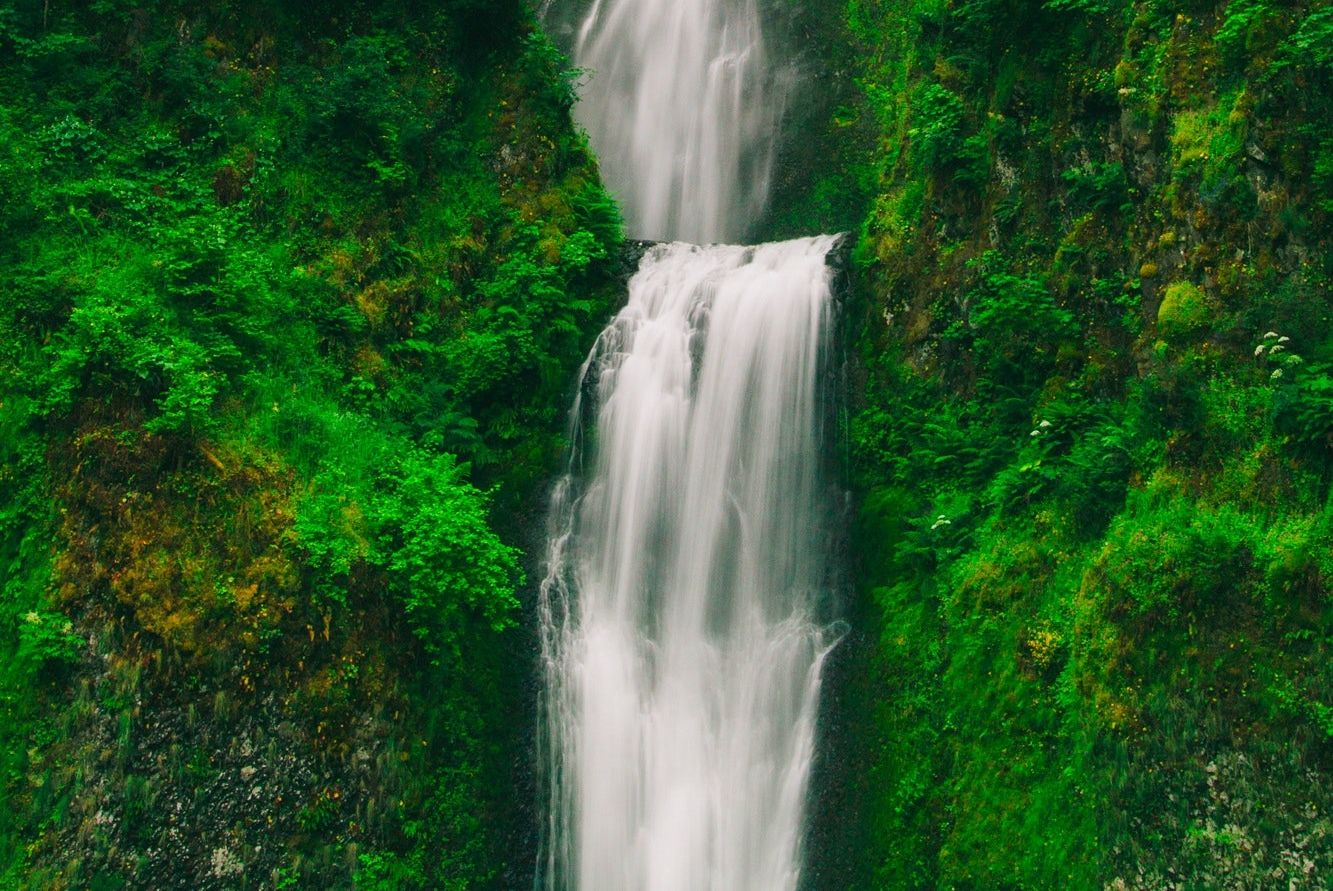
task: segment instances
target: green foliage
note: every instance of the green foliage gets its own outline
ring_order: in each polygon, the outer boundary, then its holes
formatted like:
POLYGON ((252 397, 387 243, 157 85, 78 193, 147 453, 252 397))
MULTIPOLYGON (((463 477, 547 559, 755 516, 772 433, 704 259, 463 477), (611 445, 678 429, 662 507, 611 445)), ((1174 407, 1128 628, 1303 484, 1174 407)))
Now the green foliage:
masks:
POLYGON ((1029 435, 1030 443, 1021 453, 1019 460, 998 472, 988 489, 987 500, 1003 509, 1012 509, 1051 497, 1068 507, 1076 524, 1075 528, 1085 533, 1097 531, 1121 505, 1138 444, 1135 431, 1084 405, 1055 403, 1044 408, 1040 419, 1029 435))
POLYGON ((1315 206, 1326 214, 1333 214, 1333 139, 1324 139, 1318 144, 1312 169, 1312 184, 1316 189, 1315 206))
POLYGON ((513 591, 519 576, 516 550, 503 544, 488 526, 484 501, 476 491, 460 483, 458 472, 450 458, 408 458, 389 465, 369 505, 368 516, 378 531, 376 539, 391 587, 400 593, 409 626, 416 636, 426 641, 428 651, 435 651, 456 640, 457 630, 468 625, 470 617, 459 614, 463 604, 473 609, 498 633, 511 625, 518 604, 513 591))
POLYGON ((1069 198, 1077 208, 1111 212, 1125 210, 1129 195, 1129 186, 1123 164, 1119 162, 1098 162, 1064 171, 1060 177, 1069 187, 1069 198))
POLYGON ((1312 69, 1326 75, 1333 74, 1333 8, 1316 6, 1309 11, 1293 34, 1284 41, 1280 49, 1279 65, 1287 64, 1298 67, 1312 69))
POLYGON ((1110 0, 1046 0, 1045 7, 1054 10, 1081 13, 1089 15, 1105 15, 1116 9, 1116 4, 1110 0))
POLYGON ((359 891, 399 891, 399 889, 413 889, 425 887, 425 880, 419 863, 408 861, 394 854, 381 852, 361 853, 358 858, 359 868, 355 877, 355 888, 359 891))
POLYGON ((1060 345, 1076 333, 1077 327, 1072 313, 1057 304, 1046 285, 1038 279, 1005 271, 999 254, 987 253, 974 264, 979 273, 975 286, 964 297, 968 317, 950 333, 964 343, 969 342, 986 387, 1003 391, 1012 388, 1026 393, 1049 373, 1060 345))
POLYGON ((961 98, 941 84, 929 82, 919 88, 912 104, 913 109, 912 126, 907 135, 920 142, 921 157, 927 165, 946 166, 956 159, 962 146, 962 127, 964 115, 964 106, 961 98))
POLYGON ((337 807, 333 799, 325 795, 321 795, 318 799, 307 805, 297 812, 296 817, 297 824, 303 831, 315 833, 326 832, 334 826, 337 818, 337 807))
POLYGON ((145 845, 160 834, 166 808, 143 808, 146 794, 201 810, 217 799, 217 753, 199 743, 215 724, 235 722, 282 740, 283 754, 346 774, 352 750, 375 750, 376 777, 345 798, 266 795, 254 876, 271 867, 302 887, 345 887, 356 858, 332 856, 353 831, 370 859, 360 872, 395 887, 496 887, 505 853, 496 845, 520 819, 509 770, 526 680, 512 658, 521 555, 513 545, 533 491, 559 461, 568 383, 617 294, 621 220, 569 115, 576 75, 518 2, 341 3, 330 9, 129 5, 101 0, 53 8, 27 2, 0 11, 0 180, 0 470, 0 696, 0 783, 11 806, 0 819, 4 887, 44 887, 57 869, 71 887, 108 880, 106 845, 121 845, 131 884, 154 884, 145 845), (71 704, 103 672, 136 665, 133 709, 115 714, 116 764, 88 766, 103 703, 71 704), (105 827, 70 842, 55 814, 79 808, 118 810, 142 823, 131 836, 105 827), (140 715, 196 742, 179 745, 140 733, 140 715), (257 685, 282 703, 283 730, 252 695, 257 685), (132 765, 148 780, 121 783, 93 778, 132 765))
POLYGON ((72 623, 68 617, 59 613, 28 611, 21 618, 18 634, 17 658, 27 660, 39 669, 48 669, 73 666, 79 663, 87 644, 84 638, 74 632, 72 623))
POLYGON ((1162 509, 1132 509, 1108 531, 1105 548, 1109 559, 1098 569, 1097 582, 1109 588, 1108 596, 1124 606, 1132 618, 1143 623, 1176 623, 1184 616, 1199 616, 1224 607, 1253 561, 1251 533, 1247 518, 1226 507, 1217 512, 1201 512, 1197 506, 1182 500, 1169 500, 1162 509))
POLYGON ((1273 16, 1274 10, 1266 0, 1234 0, 1227 4, 1225 16, 1215 35, 1215 39, 1220 49, 1233 60, 1243 59, 1246 53, 1257 41, 1267 20, 1273 16))
POLYGON ((1274 397, 1275 426, 1300 448, 1326 461, 1333 457, 1333 366, 1326 364, 1304 367, 1289 364, 1286 371, 1279 369, 1274 374, 1285 374, 1285 379, 1274 397))
POLYGON ((1245 96, 1243 92, 1222 97, 1213 108, 1178 113, 1174 118, 1171 139, 1178 177, 1199 176, 1200 195, 1208 204, 1216 206, 1232 206, 1244 217, 1253 216, 1253 193, 1243 175, 1243 152, 1248 130, 1248 120, 1244 107, 1245 96))
POLYGON ((325 442, 359 438, 359 449, 323 455, 309 492, 299 501, 294 531, 313 571, 312 589, 324 604, 347 606, 353 577, 372 567, 383 571, 389 592, 402 607, 406 626, 434 658, 447 650, 452 660, 462 659, 460 638, 479 620, 496 633, 510 627, 517 604, 513 590, 520 579, 517 551, 501 542, 489 525, 487 499, 464 480, 463 471, 449 455, 435 455, 400 440, 373 431, 357 430, 355 417, 319 415, 317 408, 299 424, 325 442))
POLYGON ((1282 850, 1308 850, 1315 870, 1333 869, 1333 848, 1296 827, 1329 825, 1328 764, 1330 569, 1322 555, 1329 515, 1329 237, 1320 227, 1329 194, 1326 3, 1284 4, 1248 0, 1175 6, 1142 2, 930 3, 860 0, 845 5, 861 99, 845 117, 874 122, 872 195, 857 251, 855 409, 849 424, 857 585, 869 644, 854 668, 858 715, 846 719, 864 753, 846 770, 867 800, 844 833, 860 860, 826 887, 1072 888, 1255 885, 1307 879, 1279 862, 1282 850))

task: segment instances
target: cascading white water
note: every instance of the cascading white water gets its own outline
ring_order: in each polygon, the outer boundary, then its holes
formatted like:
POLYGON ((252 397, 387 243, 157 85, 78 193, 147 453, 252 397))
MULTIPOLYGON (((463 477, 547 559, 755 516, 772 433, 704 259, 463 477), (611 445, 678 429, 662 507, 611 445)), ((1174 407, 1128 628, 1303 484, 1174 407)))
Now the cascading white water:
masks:
MULTIPOLYGON (((830 491, 821 471, 827 445, 819 395, 832 311, 826 256, 837 240, 826 236, 752 248, 663 244, 649 249, 630 285, 629 303, 604 331, 581 373, 582 393, 574 406, 571 468, 553 494, 547 575, 541 587, 542 652, 546 671, 541 742, 548 806, 538 884, 547 891, 796 891, 801 872, 801 844, 822 664, 835 638, 820 618, 829 569, 830 491)), ((622 203, 631 235, 645 239, 735 240, 752 232, 767 203, 779 127, 792 83, 792 69, 774 61, 756 0, 547 0, 548 24, 573 8, 583 21, 572 41, 575 63, 588 71, 576 115, 588 131, 606 182, 622 203)))
POLYGON ((827 584, 830 493, 821 471, 826 443, 819 390, 832 310, 826 256, 837 238, 825 236, 756 247, 661 245, 651 248, 631 282, 628 304, 604 331, 583 369, 583 394, 575 404, 571 473, 557 486, 541 604, 546 681, 543 747, 550 801, 540 885, 557 891, 794 891, 799 879, 801 838, 822 662, 832 642, 817 613, 827 584))
POLYGON ((655 240, 686 240, 701 243, 744 239, 767 203, 778 130, 790 88, 793 73, 770 57, 756 0, 594 0, 578 31, 573 53, 575 64, 588 72, 575 115, 592 136, 605 182, 621 202, 634 237, 655 240))

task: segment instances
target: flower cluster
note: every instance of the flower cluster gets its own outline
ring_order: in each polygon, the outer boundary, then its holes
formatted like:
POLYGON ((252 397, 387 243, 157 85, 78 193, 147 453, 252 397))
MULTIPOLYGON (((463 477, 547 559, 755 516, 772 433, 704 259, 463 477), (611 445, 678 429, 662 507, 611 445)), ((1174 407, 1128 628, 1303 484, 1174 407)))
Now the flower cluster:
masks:
POLYGON ((1275 381, 1284 377, 1284 372, 1291 370, 1303 363, 1302 357, 1290 351, 1289 344, 1291 339, 1274 331, 1269 331, 1263 335, 1262 341, 1255 347, 1254 358, 1275 366, 1270 375, 1270 379, 1275 381))

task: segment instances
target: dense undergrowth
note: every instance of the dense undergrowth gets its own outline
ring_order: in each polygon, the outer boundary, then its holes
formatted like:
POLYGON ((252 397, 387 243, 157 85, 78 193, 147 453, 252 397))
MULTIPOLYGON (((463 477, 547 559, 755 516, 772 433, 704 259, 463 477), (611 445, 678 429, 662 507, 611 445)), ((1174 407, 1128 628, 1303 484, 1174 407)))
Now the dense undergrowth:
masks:
POLYGON ((1327 3, 959 0, 853 0, 845 6, 845 65, 855 76, 824 137, 844 145, 807 215, 862 201, 851 472, 859 503, 854 539, 867 653, 841 709, 852 781, 821 858, 832 888, 1325 888, 1333 871, 1333 433, 1333 10, 1327 3))
POLYGON ((516 548, 538 483, 556 463, 569 378, 616 295, 620 221, 568 116, 573 93, 561 59, 519 2, 224 4, 98 0, 74 3, 21 2, 0 7, 0 553, 0 885, 7 888, 516 887, 526 867, 516 772, 523 769, 529 643, 517 629, 524 560, 516 548))

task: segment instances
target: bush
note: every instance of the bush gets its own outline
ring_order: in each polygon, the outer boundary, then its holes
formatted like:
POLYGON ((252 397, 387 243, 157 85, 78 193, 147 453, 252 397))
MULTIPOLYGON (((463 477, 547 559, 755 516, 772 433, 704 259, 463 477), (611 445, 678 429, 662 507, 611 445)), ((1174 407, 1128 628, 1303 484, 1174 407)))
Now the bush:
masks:
POLYGON ((961 131, 965 108, 963 101, 959 96, 938 83, 927 83, 918 89, 912 105, 912 125, 908 135, 916 141, 919 149, 919 156, 928 167, 945 168, 955 161, 962 143, 961 131))
POLYGON ((39 670, 53 670, 78 664, 87 645, 86 640, 75 632, 71 620, 61 613, 30 611, 20 617, 18 659, 27 661, 39 670))
POLYGON ((1317 208, 1327 214, 1333 214, 1333 139, 1326 138, 1320 143, 1315 155, 1312 167, 1312 182, 1315 192, 1314 203, 1317 208))
POLYGON ((1227 6, 1222 23, 1214 35, 1214 39, 1226 58, 1234 64, 1242 62, 1245 58, 1251 44, 1262 32, 1265 22, 1273 17, 1274 11, 1267 0, 1232 0, 1227 6))
POLYGON ((1069 169, 1062 173, 1061 178, 1069 186, 1069 199, 1078 210, 1087 209, 1111 212, 1123 209, 1129 200, 1129 184, 1123 164, 1119 162, 1090 163, 1081 167, 1069 169))
POLYGON ((1104 408, 1077 400, 1046 405, 1028 437, 1028 443, 1014 462, 999 472, 987 490, 987 500, 1002 510, 1032 504, 1047 497, 1060 501, 1074 518, 1078 534, 1098 532, 1123 504, 1136 441, 1132 431, 1108 416, 1104 408))
POLYGON ((1114 0, 1045 0, 1044 6, 1049 9, 1060 11, 1079 13, 1094 16, 1100 16, 1108 14, 1118 7, 1114 0))
POLYGON ((1299 449, 1324 460, 1333 455, 1333 366, 1313 364, 1304 368, 1298 365, 1289 369, 1291 374, 1286 385, 1279 388, 1274 400, 1275 426, 1299 449))
POLYGON ((1326 74, 1333 74, 1333 8, 1321 8, 1309 13, 1295 33, 1282 44, 1278 67, 1289 65, 1321 71, 1326 74))
POLYGON ((486 500, 482 494, 461 479, 461 472, 450 456, 428 456, 414 451, 392 461, 379 481, 368 508, 369 517, 378 530, 371 558, 384 564, 392 588, 400 598, 412 633, 424 642, 429 653, 451 650, 460 657, 457 635, 474 621, 464 610, 470 610, 497 632, 511 626, 518 606, 515 590, 520 580, 517 550, 504 544, 487 523, 486 500))
POLYGON ((1059 305, 1044 282, 1037 278, 1005 271, 999 253, 988 252, 972 264, 979 272, 977 283, 965 296, 963 302, 968 311, 962 325, 951 329, 952 335, 965 341, 969 334, 978 368, 986 377, 978 384, 986 387, 1015 388, 1017 393, 1029 392, 1039 385, 1052 370, 1060 346, 1079 330, 1073 314, 1059 305))

